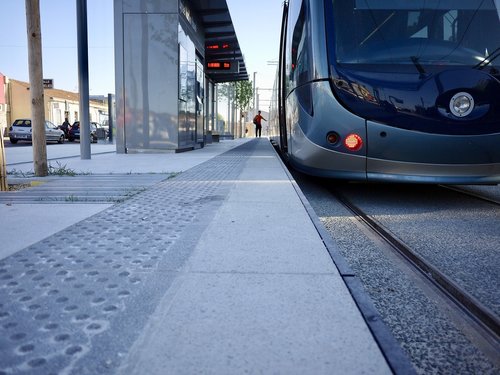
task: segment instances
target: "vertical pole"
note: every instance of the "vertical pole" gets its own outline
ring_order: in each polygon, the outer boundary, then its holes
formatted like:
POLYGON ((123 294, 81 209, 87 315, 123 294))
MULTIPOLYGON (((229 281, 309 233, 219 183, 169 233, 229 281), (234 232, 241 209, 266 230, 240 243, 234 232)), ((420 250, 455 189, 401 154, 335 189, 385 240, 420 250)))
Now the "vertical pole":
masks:
POLYGON ((4 145, 3 137, 3 133, 4 129, 0 127, 0 191, 7 191, 8 189, 7 178, 6 163, 4 145))
POLYGON ((207 142, 207 135, 210 130, 211 113, 210 110, 211 105, 210 96, 210 84, 208 78, 207 79, 204 75, 204 95, 203 102, 204 112, 203 129, 203 134, 204 144, 208 143, 207 142))
POLYGON ((214 112, 215 118, 214 126, 213 130, 217 132, 219 132, 218 125, 218 84, 215 84, 214 87, 214 100, 215 108, 214 112))
POLYGON ((109 143, 113 143, 113 96, 112 94, 108 94, 108 119, 109 131, 108 135, 109 143))
POLYGON ((46 143, 45 128, 44 96, 43 81, 41 34, 40 13, 39 0, 25 0, 26 10, 27 30, 28 46, 28 58, 30 85, 31 111, 32 131, 33 158, 35 175, 39 177, 48 176, 48 169, 46 143))
POLYGON ((231 88, 229 84, 227 84, 228 102, 228 113, 227 124, 225 128, 225 132, 226 134, 230 132, 231 124, 231 107, 232 93, 231 88))
POLYGON ((257 113, 256 93, 256 76, 257 72, 254 72, 253 75, 253 116, 251 117, 254 117, 257 113))
POLYGON ((255 112, 257 115, 259 108, 259 99, 258 88, 256 88, 256 105, 255 112))
POLYGON ((80 147, 81 159, 91 159, 90 138, 89 92, 88 56, 87 18, 87 4, 86 0, 77 0, 77 16, 78 60, 79 91, 80 127, 80 147))
POLYGON ((232 111, 232 129, 231 134, 233 135, 233 139, 237 137, 237 130, 236 125, 237 121, 236 104, 236 88, 235 83, 232 83, 231 85, 233 94, 232 111))
POLYGON ((215 130, 216 118, 216 106, 215 87, 215 83, 212 83, 211 86, 211 117, 212 115, 211 121, 211 125, 210 130, 213 132, 215 130))

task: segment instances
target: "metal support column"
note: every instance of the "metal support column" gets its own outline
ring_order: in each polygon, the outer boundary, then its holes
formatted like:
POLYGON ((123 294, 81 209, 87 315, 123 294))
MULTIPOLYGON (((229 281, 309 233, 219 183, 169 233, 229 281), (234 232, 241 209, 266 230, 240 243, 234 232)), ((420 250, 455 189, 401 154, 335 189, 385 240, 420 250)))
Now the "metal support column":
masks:
POLYGON ((114 114, 113 107, 113 96, 112 94, 108 94, 108 122, 109 130, 108 137, 109 143, 113 143, 113 112, 114 114))
POLYGON ((87 0, 76 0, 77 11, 78 65, 79 87, 80 130, 80 147, 81 159, 91 159, 90 136, 90 123, 89 100, 89 85, 88 62, 88 47, 87 24, 87 0))

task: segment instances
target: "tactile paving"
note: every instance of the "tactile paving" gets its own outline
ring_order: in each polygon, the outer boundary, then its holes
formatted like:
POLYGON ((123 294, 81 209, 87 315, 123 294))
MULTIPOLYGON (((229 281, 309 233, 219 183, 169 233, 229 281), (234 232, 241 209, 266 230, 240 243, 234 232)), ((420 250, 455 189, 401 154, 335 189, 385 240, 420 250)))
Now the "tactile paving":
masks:
POLYGON ((0 261, 0 375, 21 373, 32 374, 102 374, 115 372, 121 360, 140 332, 161 297, 169 287, 193 250, 197 240, 215 212, 227 195, 233 180, 237 179, 248 157, 259 144, 255 141, 251 141, 171 179, 164 181, 73 226, 0 261))

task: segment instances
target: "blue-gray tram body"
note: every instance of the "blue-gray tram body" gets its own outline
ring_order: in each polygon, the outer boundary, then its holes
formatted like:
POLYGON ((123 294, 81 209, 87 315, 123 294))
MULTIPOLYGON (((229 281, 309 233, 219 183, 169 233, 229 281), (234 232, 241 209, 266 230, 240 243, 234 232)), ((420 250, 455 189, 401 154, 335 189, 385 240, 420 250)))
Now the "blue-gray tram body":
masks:
POLYGON ((500 0, 290 0, 284 4, 278 69, 271 108, 270 137, 294 168, 311 175, 352 180, 458 184, 498 184, 500 180, 500 44, 500 0))

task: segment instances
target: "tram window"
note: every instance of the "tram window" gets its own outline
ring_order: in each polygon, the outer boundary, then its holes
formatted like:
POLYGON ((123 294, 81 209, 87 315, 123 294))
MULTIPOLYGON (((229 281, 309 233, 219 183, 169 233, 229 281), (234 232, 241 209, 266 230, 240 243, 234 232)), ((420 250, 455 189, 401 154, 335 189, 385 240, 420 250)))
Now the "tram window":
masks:
POLYGON ((453 42, 457 41, 457 31, 458 11, 456 10, 451 10, 443 15, 443 34, 444 40, 448 41, 453 42))
POLYGON ((301 1, 297 1, 292 4, 293 8, 291 9, 292 19, 291 28, 291 39, 288 44, 290 47, 289 58, 290 73, 289 78, 295 86, 305 83, 310 80, 311 73, 310 62, 310 37, 309 24, 307 14, 306 2, 301 1))
MULTIPOLYGON (((498 11, 493 0, 478 0, 433 2, 425 2, 414 0, 401 1, 391 0, 333 0, 333 17, 335 48, 335 58, 338 63, 353 64, 369 64, 406 66, 409 70, 414 69, 413 63, 409 56, 416 56, 420 63, 429 66, 442 67, 448 65, 465 65, 474 66, 500 47, 500 25, 498 11)), ((500 59, 492 61, 492 66, 498 66, 500 59)))
POLYGON ((408 20, 407 25, 408 23, 408 28, 416 27, 418 24, 420 13, 421 12, 411 11, 409 12, 408 13, 408 20))

